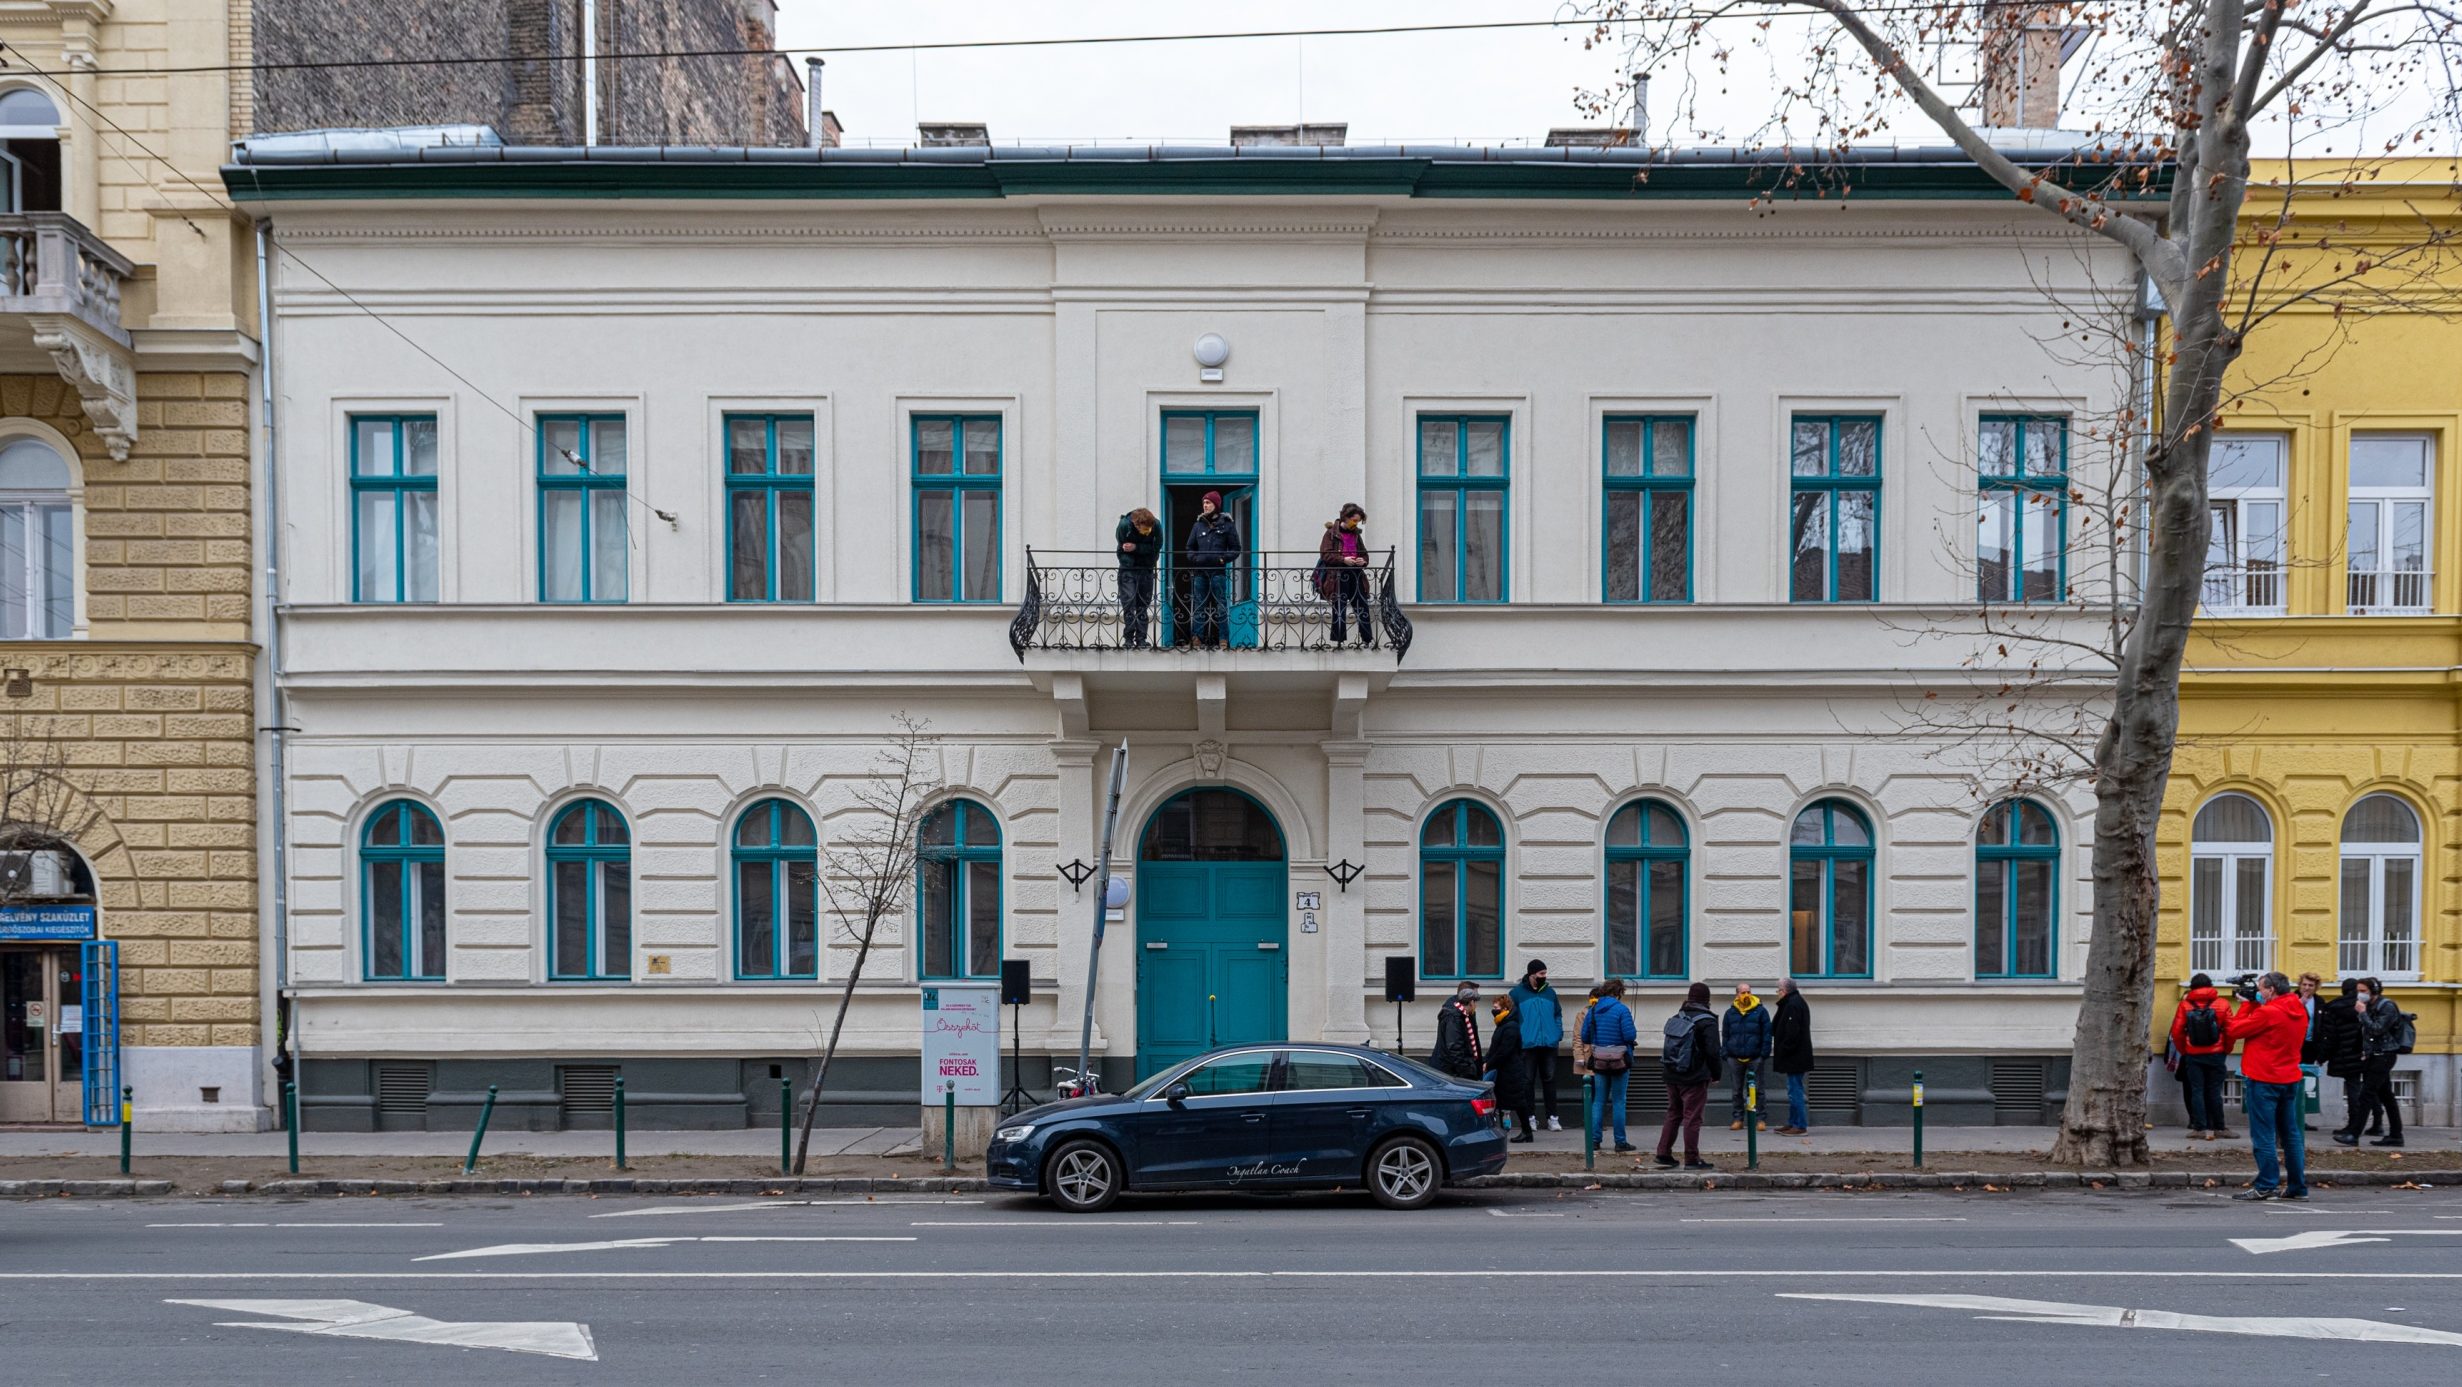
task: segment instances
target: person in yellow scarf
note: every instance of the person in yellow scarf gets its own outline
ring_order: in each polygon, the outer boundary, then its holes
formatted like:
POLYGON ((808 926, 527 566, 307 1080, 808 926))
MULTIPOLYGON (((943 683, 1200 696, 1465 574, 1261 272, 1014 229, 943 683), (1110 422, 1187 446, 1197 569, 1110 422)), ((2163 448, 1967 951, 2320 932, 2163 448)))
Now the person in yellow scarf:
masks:
POLYGON ((1747 1114, 1748 1092, 1757 1084, 1763 1063, 1771 1048, 1771 1013, 1754 993, 1750 982, 1737 983, 1734 1000, 1721 1021, 1721 1051, 1734 1070, 1730 1131, 1742 1131, 1748 1118, 1767 1130, 1766 1121, 1758 1107, 1747 1114))

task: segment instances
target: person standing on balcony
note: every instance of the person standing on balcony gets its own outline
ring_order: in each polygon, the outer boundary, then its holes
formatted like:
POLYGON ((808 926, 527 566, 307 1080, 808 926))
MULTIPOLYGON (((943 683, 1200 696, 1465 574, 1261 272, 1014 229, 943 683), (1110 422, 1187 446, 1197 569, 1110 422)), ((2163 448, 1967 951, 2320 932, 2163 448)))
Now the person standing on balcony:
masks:
POLYGON ((1118 586, 1125 649, 1143 649, 1151 645, 1148 630, 1158 564, 1164 543, 1155 514, 1142 506, 1122 516, 1115 531, 1119 563, 1118 586))
POLYGON ((1318 593, 1332 605, 1331 640, 1338 647, 1347 641, 1349 615, 1355 611, 1361 647, 1374 649, 1374 628, 1371 621, 1366 570, 1369 561, 1363 535, 1365 509, 1356 503, 1345 503, 1336 521, 1327 523, 1315 576, 1318 593))
POLYGON ((1184 549, 1184 564, 1190 575, 1194 639, 1201 649, 1219 649, 1226 643, 1231 568, 1245 552, 1234 521, 1224 512, 1222 493, 1211 489, 1202 496, 1200 514, 1191 526, 1184 549))

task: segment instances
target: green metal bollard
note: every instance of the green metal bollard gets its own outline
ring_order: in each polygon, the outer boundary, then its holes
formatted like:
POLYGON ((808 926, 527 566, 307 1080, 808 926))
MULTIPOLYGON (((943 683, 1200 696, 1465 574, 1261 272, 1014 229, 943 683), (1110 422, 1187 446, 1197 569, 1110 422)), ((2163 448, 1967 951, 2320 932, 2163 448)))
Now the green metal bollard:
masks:
POLYGON ((625 1082, 622 1075, 614 1077, 613 1092, 613 1125, 615 1145, 614 1169, 621 1171, 626 1169, 626 1115, 625 1082))
POLYGON ((954 1152, 954 1085, 944 1085, 944 1171, 954 1171, 956 1167, 954 1152))
POLYGON ((1924 1091, 1921 1070, 1915 1070, 1913 1074, 1912 1096, 1913 1148, 1913 1165, 1919 1169, 1923 1166, 1923 1119, 1924 1091))
POLYGON ((792 1092, 793 1080, 782 1078, 780 1082, 781 1102, 780 1131, 780 1171, 782 1176, 791 1173, 791 1140, 793 1099, 792 1092))
POLYGON ((1584 1162, 1586 1171, 1595 1170, 1595 1145, 1598 1126, 1596 1076, 1587 1074, 1583 1076, 1584 1116, 1584 1162))
POLYGON ((466 1159, 463 1174, 474 1173, 476 1160, 495 1105, 498 1093, 498 1085, 490 1084, 466 1159))
POLYGON ((1745 1130, 1747 1137, 1747 1170, 1758 1170, 1757 1135, 1761 1123, 1760 1112, 1760 1097, 1757 1075, 1747 1080, 1746 1097, 1745 1130))
POLYGON ((133 1087, 123 1087, 120 1115, 120 1149, 119 1168, 121 1174, 126 1175, 131 1171, 133 1128, 133 1087))
POLYGON ((288 1172, 295 1175, 299 1172, 298 1110, 297 1086, 295 1081, 286 1081, 282 1087, 285 1126, 287 1130, 288 1172))

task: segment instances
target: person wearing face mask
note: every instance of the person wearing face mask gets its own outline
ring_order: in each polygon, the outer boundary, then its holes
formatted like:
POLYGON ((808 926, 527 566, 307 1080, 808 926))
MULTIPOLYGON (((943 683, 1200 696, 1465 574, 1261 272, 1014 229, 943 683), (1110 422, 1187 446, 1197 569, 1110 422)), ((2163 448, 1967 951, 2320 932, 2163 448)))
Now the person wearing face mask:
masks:
POLYGON ((2299 1058, 2308 1023, 2307 1012, 2286 976, 2272 971, 2239 992, 2241 1001, 2224 1026, 2227 1040, 2243 1043, 2242 1072, 2251 1143, 2257 1171, 2251 1187, 2232 1196, 2240 1201, 2306 1200, 2304 1131, 2300 1117, 2302 1080, 2299 1058))
POLYGON ((1164 542, 1156 516, 1150 509, 1139 507, 1121 517, 1114 534, 1120 559, 1118 577, 1124 648, 1141 650, 1149 645, 1148 627, 1158 564, 1164 542))
POLYGON ((1374 629, 1371 622, 1366 569, 1369 561, 1362 531, 1366 511, 1356 503, 1344 504, 1337 520, 1327 523, 1316 570, 1316 586, 1320 596, 1332 604, 1331 641, 1337 647, 1347 642, 1350 615, 1355 613, 1361 647, 1374 648, 1374 629))
MULTIPOLYGON (((2371 1145, 2398 1148, 2405 1146, 2400 1109, 2392 1089, 2392 1071, 2401 1051, 2402 1015, 2399 1008, 2384 992, 2380 980, 2372 977, 2361 979, 2357 999, 2363 1026, 2364 1073, 2362 1099, 2365 1112, 2365 1133, 2376 1131, 2381 1120, 2385 1134, 2371 1145)), ((2343 1144, 2357 1145, 2356 1139, 2343 1144)))
POLYGON ((1458 985, 1455 996, 1438 1009, 1435 1046, 1430 1057, 1431 1066, 1446 1074, 1474 1081, 1480 1080, 1486 1068, 1475 1017, 1479 995, 1476 983, 1465 981, 1458 985))
POLYGON ((2346 1123, 2331 1134, 2337 1143, 2356 1146, 2364 1122, 2365 1034, 2357 997, 2360 982, 2352 977, 2341 981, 2340 995, 2322 1003, 2317 1014, 2316 1053, 2324 1064, 2326 1076, 2342 1080, 2346 1107, 2346 1123))
POLYGON ((1543 1104, 1547 1130, 1561 1130, 1558 1112, 1557 1064, 1564 1037, 1564 1021, 1559 996, 1549 987, 1546 962, 1534 958, 1528 962, 1521 982, 1511 991, 1511 1002, 1519 1020, 1519 1036, 1524 1056, 1526 1090, 1534 1104, 1543 1104))
POLYGON ((1208 490, 1201 499, 1200 514, 1190 527, 1184 548, 1183 565, 1190 575, 1191 599, 1194 610, 1193 637, 1200 649, 1219 649, 1226 643, 1231 570, 1245 551, 1236 525, 1224 511, 1224 499, 1220 491, 1208 490))

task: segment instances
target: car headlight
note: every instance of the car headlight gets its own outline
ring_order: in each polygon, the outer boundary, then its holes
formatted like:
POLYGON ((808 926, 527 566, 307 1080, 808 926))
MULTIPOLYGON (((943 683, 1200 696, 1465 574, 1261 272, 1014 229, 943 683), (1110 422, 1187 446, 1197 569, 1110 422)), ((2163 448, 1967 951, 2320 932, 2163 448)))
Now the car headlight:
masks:
POLYGON ((1035 1124, 1021 1124, 999 1128, 995 1134, 996 1140, 1006 1143, 1011 1143, 1024 1140, 1035 1128, 1035 1124))

